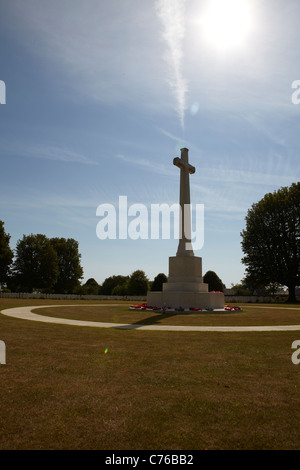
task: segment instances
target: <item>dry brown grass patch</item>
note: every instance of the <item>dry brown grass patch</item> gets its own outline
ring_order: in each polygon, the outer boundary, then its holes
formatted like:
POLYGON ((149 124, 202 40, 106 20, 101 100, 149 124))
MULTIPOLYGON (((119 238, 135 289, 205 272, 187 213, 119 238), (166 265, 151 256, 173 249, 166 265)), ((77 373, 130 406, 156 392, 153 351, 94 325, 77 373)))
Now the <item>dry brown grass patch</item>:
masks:
MULTIPOLYGON (((177 449, 299 449, 300 435, 300 409, 299 405, 300 369, 291 362, 291 343, 300 337, 297 332, 231 333, 161 332, 134 330, 116 330, 48 324, 15 319, 0 315, 0 339, 5 341, 7 349, 7 365, 0 365, 0 449, 177 449)), ((43 301, 9 302, 0 302, 1 309, 21 305, 41 305, 43 301)))

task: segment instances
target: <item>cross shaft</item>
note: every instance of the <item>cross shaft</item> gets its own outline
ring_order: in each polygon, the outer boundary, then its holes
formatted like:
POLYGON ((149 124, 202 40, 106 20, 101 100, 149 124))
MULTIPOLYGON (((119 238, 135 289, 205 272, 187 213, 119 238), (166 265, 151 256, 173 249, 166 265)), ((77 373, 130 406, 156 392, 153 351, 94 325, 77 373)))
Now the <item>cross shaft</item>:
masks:
POLYGON ((180 238, 177 252, 177 256, 179 255, 190 256, 194 256, 193 249, 187 249, 187 244, 191 244, 191 225, 190 202, 190 194, 189 175, 195 173, 195 167, 189 164, 188 159, 188 148, 181 148, 181 158, 176 157, 173 161, 174 165, 180 168, 180 205, 181 209, 180 232, 180 238))

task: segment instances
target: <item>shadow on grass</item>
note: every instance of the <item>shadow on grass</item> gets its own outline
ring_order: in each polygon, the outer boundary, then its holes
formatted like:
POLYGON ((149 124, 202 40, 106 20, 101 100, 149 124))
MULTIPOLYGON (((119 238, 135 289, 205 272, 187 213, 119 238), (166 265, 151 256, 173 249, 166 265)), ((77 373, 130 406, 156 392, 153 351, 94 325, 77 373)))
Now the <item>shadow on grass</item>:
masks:
POLYGON ((229 314, 233 315, 240 314, 240 311, 214 311, 206 310, 208 311, 202 310, 204 311, 188 311, 190 312, 184 311, 185 312, 176 311, 168 312, 150 316, 148 318, 144 318, 131 324, 130 323, 125 325, 114 327, 117 329, 137 329, 143 326, 147 325, 151 325, 160 324, 162 320, 173 317, 180 316, 188 317, 189 315, 206 316, 210 314, 214 315, 216 314, 220 315, 224 314, 228 315, 229 314))
POLYGON ((137 329, 143 326, 157 324, 161 322, 161 320, 171 317, 175 316, 179 313, 177 312, 170 312, 166 313, 161 313, 153 316, 153 315, 147 318, 145 318, 137 322, 130 324, 121 326, 117 326, 114 328, 119 329, 137 329))

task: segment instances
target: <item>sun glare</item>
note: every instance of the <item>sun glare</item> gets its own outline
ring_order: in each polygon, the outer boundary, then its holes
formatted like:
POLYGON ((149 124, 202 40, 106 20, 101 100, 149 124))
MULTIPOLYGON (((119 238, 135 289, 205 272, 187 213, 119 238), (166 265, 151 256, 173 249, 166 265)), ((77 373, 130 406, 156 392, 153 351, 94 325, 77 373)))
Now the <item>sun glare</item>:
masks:
POLYGON ((245 41, 251 28, 252 20, 251 10, 249 0, 208 0, 208 3, 201 20, 202 28, 206 40, 219 49, 224 50, 229 50, 241 46, 245 41))

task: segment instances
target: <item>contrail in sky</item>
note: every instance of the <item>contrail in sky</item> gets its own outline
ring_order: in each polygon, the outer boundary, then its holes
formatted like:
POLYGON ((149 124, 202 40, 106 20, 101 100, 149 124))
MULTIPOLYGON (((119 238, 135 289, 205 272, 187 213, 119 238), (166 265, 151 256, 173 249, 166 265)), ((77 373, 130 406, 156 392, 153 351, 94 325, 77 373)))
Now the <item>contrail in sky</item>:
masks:
POLYGON ((180 121, 182 129, 184 128, 184 114, 186 106, 186 99, 187 85, 182 73, 182 59, 183 55, 182 44, 185 33, 184 18, 185 20, 185 0, 156 0, 156 10, 163 27, 163 37, 168 47, 166 58, 170 68, 170 73, 169 82, 176 101, 176 108, 180 121))

